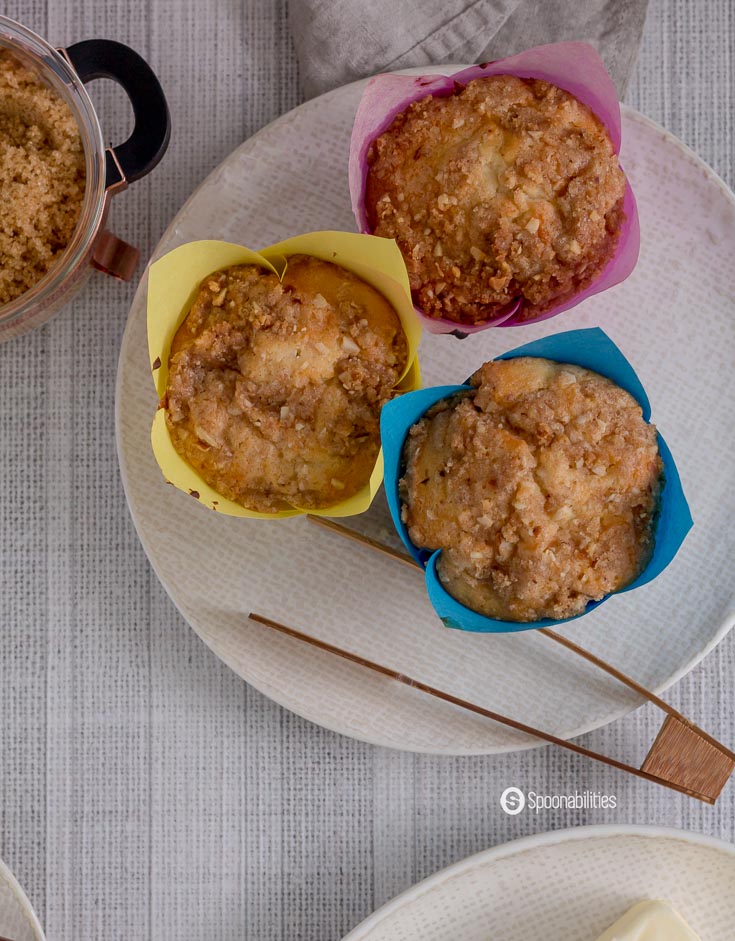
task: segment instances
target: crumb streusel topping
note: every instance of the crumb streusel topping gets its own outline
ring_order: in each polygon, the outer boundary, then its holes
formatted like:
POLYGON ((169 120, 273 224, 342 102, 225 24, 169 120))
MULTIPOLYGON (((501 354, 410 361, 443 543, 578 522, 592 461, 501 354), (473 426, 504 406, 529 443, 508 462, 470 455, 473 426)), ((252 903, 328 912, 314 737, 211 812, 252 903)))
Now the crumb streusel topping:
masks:
POLYGON ((282 282, 273 274, 255 266, 241 265, 218 271, 205 279, 189 314, 173 340, 165 404, 170 435, 177 450, 216 491, 253 510, 272 512, 291 507, 316 508, 334 505, 359 491, 368 481, 380 448, 379 415, 382 407, 392 396, 406 364, 408 346, 397 313, 380 293, 347 270, 312 257, 291 256, 282 282))
POLYGON ((640 407, 631 395, 603 376, 580 367, 527 357, 486 363, 470 380, 475 390, 438 403, 412 428, 404 449, 406 469, 400 484, 404 519, 412 542, 421 548, 442 549, 437 572, 447 591, 466 606, 489 617, 517 621, 566 618, 582 612, 588 603, 624 587, 636 578, 651 557, 663 467, 654 426, 643 421, 640 407))
POLYGON ((566 91, 544 81, 496 76, 474 80, 448 97, 429 97, 411 104, 370 147, 366 195, 367 218, 374 234, 396 239, 406 261, 415 303, 430 316, 471 324, 486 321, 520 296, 524 321, 579 293, 597 277, 614 253, 622 220, 625 180, 607 130, 590 109, 566 91))

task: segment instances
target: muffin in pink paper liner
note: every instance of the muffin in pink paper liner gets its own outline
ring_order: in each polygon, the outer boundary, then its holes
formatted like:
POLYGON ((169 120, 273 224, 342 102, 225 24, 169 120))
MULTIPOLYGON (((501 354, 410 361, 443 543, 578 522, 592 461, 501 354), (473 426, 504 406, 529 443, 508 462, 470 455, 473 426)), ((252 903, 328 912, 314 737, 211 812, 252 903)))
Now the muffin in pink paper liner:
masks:
POLYGON ((409 268, 414 302, 429 331, 464 335, 494 326, 508 326, 545 320, 624 280, 634 269, 639 251, 639 224, 633 192, 617 162, 621 136, 620 110, 614 85, 596 51, 586 43, 561 43, 539 47, 496 62, 472 66, 450 76, 379 75, 369 81, 357 111, 351 141, 349 176, 352 204, 359 230, 396 238, 409 268), (493 77, 492 84, 476 81, 493 77))

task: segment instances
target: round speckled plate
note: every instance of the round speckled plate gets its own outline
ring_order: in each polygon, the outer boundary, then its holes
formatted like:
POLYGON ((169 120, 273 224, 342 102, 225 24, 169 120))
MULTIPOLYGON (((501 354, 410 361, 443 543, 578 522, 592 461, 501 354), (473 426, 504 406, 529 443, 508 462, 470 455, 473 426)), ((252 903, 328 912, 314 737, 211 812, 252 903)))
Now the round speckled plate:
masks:
MULTIPOLYGON (((156 401, 146 346, 146 278, 136 293, 121 351, 117 395, 117 438, 122 475, 133 519, 155 570, 180 611, 205 642, 243 678, 286 707, 328 728, 378 744, 425 752, 467 755, 530 748, 536 741, 270 633, 246 620, 249 610, 271 616, 485 706, 567 738, 607 723, 640 705, 639 699, 533 632, 512 636, 474 635, 443 629, 427 600, 421 577, 363 548, 316 529, 302 518, 274 522, 223 518, 165 484, 151 452, 149 434, 156 401)), ((732 507, 735 473, 729 453, 735 427, 733 351, 735 339, 731 274, 735 257, 735 196, 689 149, 641 115, 624 111, 622 160, 639 201, 643 249, 637 271, 623 284, 542 325, 485 332, 462 341, 446 336, 424 336, 420 355, 426 385, 460 382, 484 361, 523 342, 561 330, 601 325, 632 362, 650 396, 653 416, 676 457, 696 525, 674 563, 651 585, 615 598, 580 621, 563 626, 564 632, 658 692, 692 668, 727 633, 734 616, 732 507)), ((331 228, 353 230, 346 171, 351 123, 364 85, 358 82, 311 101, 278 119, 234 151, 204 182, 181 209, 156 249, 156 257, 187 240, 217 236, 258 248, 299 232, 331 228)), ((392 530, 382 492, 367 515, 351 521, 373 536, 386 539, 392 530)))
POLYGON ((0 937, 11 939, 11 941, 44 941, 44 934, 37 917, 26 895, 8 867, 0 859, 0 937))
POLYGON ((427 879, 384 906, 349 934, 345 941, 469 941, 593 941, 637 902, 657 898, 671 903, 703 941, 732 941, 735 921, 735 847, 727 843, 676 830, 642 827, 605 826, 577 828, 526 838, 476 855, 427 879))

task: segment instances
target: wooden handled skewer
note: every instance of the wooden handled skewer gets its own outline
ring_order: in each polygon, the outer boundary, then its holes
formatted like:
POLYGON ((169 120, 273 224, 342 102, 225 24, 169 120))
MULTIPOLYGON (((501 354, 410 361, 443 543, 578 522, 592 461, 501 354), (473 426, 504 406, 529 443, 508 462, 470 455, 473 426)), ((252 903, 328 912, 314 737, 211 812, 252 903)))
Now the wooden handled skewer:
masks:
MULTIPOLYGON (((462 699, 391 668, 374 662, 256 613, 248 615, 252 621, 444 701, 555 745, 713 805, 735 769, 735 754, 652 692, 610 664, 549 628, 539 628, 539 633, 602 670, 664 711, 667 716, 640 769, 462 699)), ((309 521, 343 537, 351 539, 406 565, 418 573, 423 571, 409 555, 385 545, 339 523, 325 518, 308 516, 309 521)))

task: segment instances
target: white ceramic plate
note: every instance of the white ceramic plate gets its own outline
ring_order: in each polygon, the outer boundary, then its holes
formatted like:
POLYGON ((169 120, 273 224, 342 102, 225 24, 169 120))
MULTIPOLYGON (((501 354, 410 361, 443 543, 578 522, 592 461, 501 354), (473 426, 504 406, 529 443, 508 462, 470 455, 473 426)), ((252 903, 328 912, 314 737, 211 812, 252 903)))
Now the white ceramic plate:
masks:
POLYGON ((518 941, 592 941, 637 902, 649 899, 665 899, 679 912, 704 941, 732 941, 735 922, 735 847, 727 843, 676 830, 644 827, 601 826, 575 828, 527 838, 483 852, 436 874, 385 905, 348 935, 345 941, 518 941))
MULTIPOLYGON (((531 747, 536 741, 312 650, 246 621, 249 610, 274 617, 461 696, 563 737, 572 737, 621 717, 641 701, 533 632, 512 636, 469 635, 443 628, 426 599, 420 575, 314 527, 302 518, 273 522, 220 517, 164 483, 149 446, 149 428, 157 404, 146 349, 145 278, 135 296, 121 350, 117 392, 117 436, 121 471, 133 519, 154 568, 179 610, 204 641, 239 675, 282 705, 324 726, 373 743, 418 751, 452 754, 492 753, 531 747)), ((485 360, 522 343, 561 330, 600 324, 631 360, 649 393, 654 417, 675 454, 696 524, 674 564, 653 584, 615 599, 563 631, 659 692, 692 668, 724 635, 733 623, 733 533, 726 510, 735 490, 735 473, 727 451, 733 442, 735 321, 731 280, 735 257, 735 198, 711 170, 671 135, 636 113, 625 110, 622 159, 640 206, 643 248, 639 265, 627 282, 540 326, 492 330, 464 340, 426 335, 420 357, 426 385, 460 382, 485 360)), ((311 101, 278 119, 234 151, 205 181, 181 209, 156 250, 155 257, 187 240, 219 236, 257 249, 298 232, 329 228, 353 230, 346 171, 351 123, 364 84, 358 82, 311 101)), ((374 536, 387 539, 392 530, 382 492, 369 513, 351 522, 374 536)))
POLYGON ((23 890, 8 867, 0 859, 0 937, 6 938, 12 941, 44 941, 44 933, 32 907, 23 890))

